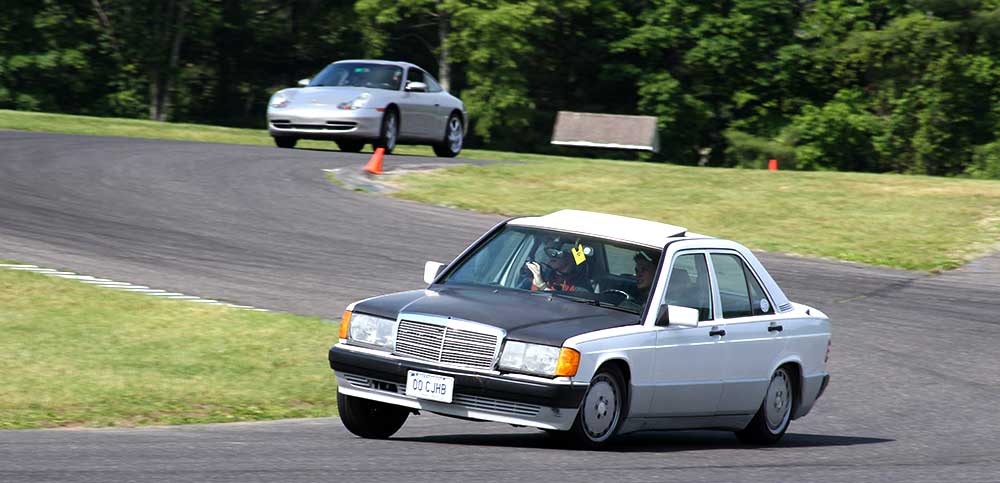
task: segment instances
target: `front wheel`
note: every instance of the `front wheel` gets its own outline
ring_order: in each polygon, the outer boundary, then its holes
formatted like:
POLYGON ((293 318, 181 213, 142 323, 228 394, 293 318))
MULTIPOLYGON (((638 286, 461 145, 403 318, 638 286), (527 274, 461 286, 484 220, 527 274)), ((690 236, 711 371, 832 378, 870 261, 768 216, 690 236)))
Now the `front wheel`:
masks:
POLYGON ((567 434, 553 434, 558 439, 571 438, 571 443, 587 448, 596 449, 604 446, 616 435, 624 418, 627 397, 624 378, 619 370, 614 367, 607 367, 602 369, 593 377, 573 425, 567 434))
POLYGON ((454 157, 458 155, 463 145, 464 137, 463 123, 460 117, 453 113, 449 118, 442 142, 433 146, 434 153, 440 157, 454 157))
POLYGON ((337 398, 340 417, 345 427, 352 433, 363 438, 378 439, 385 439, 396 433, 405 422, 409 414, 409 410, 401 407, 380 402, 345 395, 339 392, 337 398))
POLYGON ((737 438, 745 444, 758 445, 766 445, 775 443, 783 437, 789 425, 792 406, 794 401, 791 376, 787 368, 783 367, 774 372, 761 406, 747 427, 735 433, 737 438))
POLYGON ((373 144, 375 148, 383 148, 386 155, 390 154, 396 146, 399 130, 399 114, 393 109, 388 109, 384 112, 379 139, 373 144))
POLYGON ((298 139, 294 137, 280 136, 273 137, 275 143, 277 147, 284 148, 294 148, 297 143, 298 139))

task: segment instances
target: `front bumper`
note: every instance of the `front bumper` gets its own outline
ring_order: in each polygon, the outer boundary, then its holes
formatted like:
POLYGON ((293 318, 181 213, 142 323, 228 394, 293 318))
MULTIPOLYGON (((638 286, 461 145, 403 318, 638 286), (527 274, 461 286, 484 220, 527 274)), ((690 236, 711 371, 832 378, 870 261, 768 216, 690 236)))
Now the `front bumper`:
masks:
POLYGON ((329 350, 330 367, 336 372, 339 391, 343 394, 446 415, 549 429, 566 430, 571 427, 587 388, 584 384, 568 382, 543 382, 535 380, 523 380, 419 362, 375 354, 346 345, 336 345, 329 350), (444 403, 405 396, 406 373, 409 369, 453 377, 455 382, 453 403, 444 403))
POLYGON ((308 139, 344 139, 375 140, 380 136, 383 113, 373 108, 365 108, 354 110, 343 110, 332 107, 303 108, 299 107, 276 108, 270 107, 267 114, 269 134, 278 137, 284 136, 308 139))

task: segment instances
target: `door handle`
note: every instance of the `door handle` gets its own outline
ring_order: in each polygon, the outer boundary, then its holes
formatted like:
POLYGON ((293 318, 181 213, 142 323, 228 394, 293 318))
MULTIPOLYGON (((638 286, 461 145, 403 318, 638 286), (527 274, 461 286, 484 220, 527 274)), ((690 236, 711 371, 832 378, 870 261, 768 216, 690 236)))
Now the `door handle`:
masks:
POLYGON ((770 325, 768 328, 768 332, 773 332, 775 331, 779 332, 783 331, 783 326, 781 325, 770 325))
POLYGON ((709 332, 710 337, 711 336, 725 336, 727 332, 723 329, 714 329, 709 332))

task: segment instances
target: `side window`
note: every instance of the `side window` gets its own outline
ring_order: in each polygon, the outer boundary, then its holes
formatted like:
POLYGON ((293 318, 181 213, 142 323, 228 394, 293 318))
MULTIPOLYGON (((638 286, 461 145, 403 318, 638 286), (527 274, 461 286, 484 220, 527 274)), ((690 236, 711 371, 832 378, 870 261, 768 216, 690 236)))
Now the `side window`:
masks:
POLYGON ((751 306, 754 316, 761 315, 768 315, 774 313, 774 309, 771 305, 763 289, 747 265, 743 263, 745 275, 749 285, 751 306))
POLYGON ((424 74, 421 70, 414 68, 408 69, 407 78, 407 82, 425 82, 424 74))
POLYGON ((425 73, 424 77, 424 81, 428 86, 428 92, 438 92, 443 91, 441 87, 435 79, 430 75, 425 73))
POLYGON ((609 274, 620 275, 630 274, 634 273, 635 264, 634 257, 637 251, 633 249, 628 249, 609 244, 605 245, 605 256, 609 274))
POLYGON ((688 254, 676 257, 670 273, 665 298, 666 304, 693 308, 699 310, 699 321, 712 320, 711 288, 708 267, 703 254, 688 254))
MULTIPOLYGON (((743 262, 738 256, 729 254, 711 254, 712 260, 719 288, 723 315, 724 318, 734 318, 755 315, 751 303, 750 283, 748 285, 748 272, 743 262)), ((757 289, 763 294, 758 284, 757 289)))

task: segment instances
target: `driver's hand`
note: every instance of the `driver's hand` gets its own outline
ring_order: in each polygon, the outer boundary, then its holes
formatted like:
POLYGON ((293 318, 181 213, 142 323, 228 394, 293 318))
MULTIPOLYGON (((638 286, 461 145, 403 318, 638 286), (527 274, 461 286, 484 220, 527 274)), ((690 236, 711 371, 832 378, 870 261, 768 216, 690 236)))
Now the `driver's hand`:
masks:
POLYGON ((541 288, 545 287, 545 283, 541 276, 541 268, 539 263, 534 261, 530 261, 525 264, 526 268, 531 272, 533 277, 532 280, 533 283, 536 287, 541 288))

